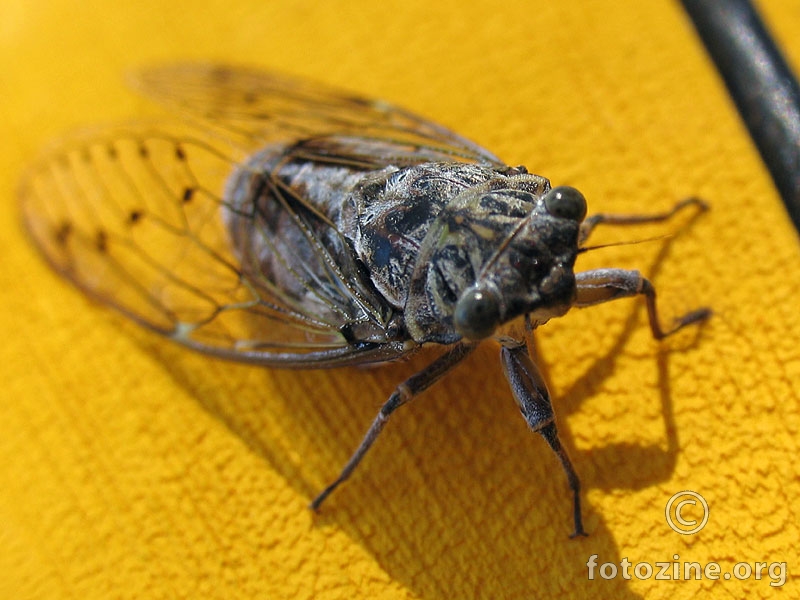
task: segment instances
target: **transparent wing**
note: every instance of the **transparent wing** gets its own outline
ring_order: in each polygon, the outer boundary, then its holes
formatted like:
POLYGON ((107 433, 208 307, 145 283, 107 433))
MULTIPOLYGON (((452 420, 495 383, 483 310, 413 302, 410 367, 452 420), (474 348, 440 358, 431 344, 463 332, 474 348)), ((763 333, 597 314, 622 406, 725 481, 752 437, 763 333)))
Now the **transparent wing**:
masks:
POLYGON ((269 144, 281 144, 286 162, 336 163, 359 170, 440 160, 502 165, 493 155, 446 129, 384 103, 352 97, 321 86, 261 72, 217 66, 172 66, 142 73, 136 85, 147 94, 193 117, 191 124, 178 121, 110 127, 74 137, 54 147, 26 173, 19 190, 24 221, 39 249, 54 268, 90 295, 110 305, 141 324, 193 348, 227 358, 289 367, 320 366, 388 360, 408 352, 403 343, 370 338, 353 331, 379 331, 388 316, 380 301, 353 282, 356 267, 326 254, 331 238, 344 237, 300 192, 287 186, 271 173, 258 172, 287 214, 285 230, 268 231, 257 223, 256 210, 249 212, 225 197, 226 182, 233 172, 256 168, 248 159, 269 144), (237 212, 239 227, 260 238, 263 246, 284 257, 292 286, 316 297, 315 303, 302 302, 251 263, 245 267, 231 246, 231 234, 223 216, 226 211, 237 212), (291 244, 299 239, 318 252, 296 269, 291 244))
POLYGON ((487 150, 443 127, 385 102, 357 97, 328 86, 254 69, 210 64, 178 64, 143 71, 133 77, 132 84, 141 92, 168 107, 199 120, 250 153, 269 143, 290 139, 305 140, 315 139, 322 140, 318 147, 308 144, 305 156, 312 160, 345 162, 365 168, 378 168, 390 164, 404 166, 429 161, 455 161, 504 166, 500 160, 487 150), (323 139, 334 137, 339 141, 331 148, 323 139))
MULTIPOLYGON (((319 301, 328 309, 324 314, 299 307, 295 298, 243 271, 238 258, 233 254, 222 214, 227 202, 219 193, 236 162, 201 136, 176 126, 155 124, 120 127, 75 138, 55 148, 28 170, 19 189, 24 222, 35 242, 52 267, 91 296, 110 305, 141 324, 193 348, 232 359, 285 366, 319 365, 387 360, 402 353, 399 344, 348 343, 343 328, 371 315, 379 320, 378 307, 354 301, 335 264, 316 271, 314 285, 328 284, 319 301)), ((296 274, 303 285, 311 285, 309 273, 296 274)))

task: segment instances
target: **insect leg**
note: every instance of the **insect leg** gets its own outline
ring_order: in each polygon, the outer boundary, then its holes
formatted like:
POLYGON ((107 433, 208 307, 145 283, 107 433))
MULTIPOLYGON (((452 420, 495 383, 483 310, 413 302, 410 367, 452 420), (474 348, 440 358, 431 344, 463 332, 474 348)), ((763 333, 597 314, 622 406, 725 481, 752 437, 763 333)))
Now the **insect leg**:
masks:
POLYGON ((643 277, 638 271, 617 269, 597 269, 576 274, 577 293, 574 306, 581 307, 586 307, 621 298, 641 295, 645 296, 650 327, 654 338, 660 340, 688 325, 703 321, 711 316, 711 309, 704 307, 689 312, 674 321, 672 326, 665 331, 659 322, 656 306, 656 290, 649 280, 643 277))
POLYGON ((342 483, 348 479, 382 431, 390 415, 398 408, 406 403, 429 387, 453 368, 474 350, 477 345, 462 342, 456 345, 424 369, 410 377, 398 386, 382 407, 360 444, 336 479, 321 492, 310 504, 310 508, 317 510, 324 500, 342 483))
POLYGON ((662 222, 668 220, 683 209, 689 206, 697 206, 700 212, 708 210, 709 206, 703 200, 694 197, 690 197, 676 204, 673 208, 666 212, 647 215, 619 215, 604 213, 600 213, 589 216, 581 224, 579 235, 579 246, 583 244, 588 238, 596 226, 600 224, 621 225, 627 225, 653 223, 662 222))
POLYGON ((571 536, 587 535, 583 527, 580 500, 580 483, 579 478, 558 436, 549 394, 545 383, 538 369, 531 359, 525 344, 514 346, 502 346, 501 356, 504 372, 511 388, 514 397, 522 414, 532 431, 539 432, 558 457, 567 476, 568 483, 573 495, 573 509, 574 531, 571 536))

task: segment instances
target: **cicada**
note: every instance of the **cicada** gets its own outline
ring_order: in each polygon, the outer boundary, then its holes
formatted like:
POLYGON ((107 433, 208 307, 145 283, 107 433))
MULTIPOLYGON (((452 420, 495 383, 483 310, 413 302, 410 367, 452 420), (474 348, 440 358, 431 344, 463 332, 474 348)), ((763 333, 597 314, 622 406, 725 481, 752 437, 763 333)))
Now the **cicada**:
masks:
POLYGON ((515 401, 531 429, 541 434, 561 462, 572 493, 574 535, 585 535, 581 514, 579 478, 559 439, 547 388, 527 349, 528 332, 575 307, 585 307, 623 297, 644 295, 653 337, 660 339, 711 314, 707 309, 693 310, 664 329, 658 320, 654 287, 637 271, 605 269, 574 273, 574 263, 596 225, 663 221, 685 206, 704 206, 691 199, 664 213, 646 216, 598 214, 587 218, 585 197, 571 186, 552 187, 547 179, 501 161, 495 155, 447 129, 400 108, 297 79, 258 70, 218 65, 161 66, 136 75, 134 87, 177 113, 178 117, 102 128, 60 142, 27 171, 20 189, 24 224, 49 265, 83 291, 144 326, 186 346, 217 357, 281 368, 337 367, 399 360, 427 345, 441 346, 443 352, 434 362, 399 385, 383 406, 341 474, 311 502, 313 509, 353 473, 393 413, 463 361, 484 339, 499 341, 501 363, 515 401))

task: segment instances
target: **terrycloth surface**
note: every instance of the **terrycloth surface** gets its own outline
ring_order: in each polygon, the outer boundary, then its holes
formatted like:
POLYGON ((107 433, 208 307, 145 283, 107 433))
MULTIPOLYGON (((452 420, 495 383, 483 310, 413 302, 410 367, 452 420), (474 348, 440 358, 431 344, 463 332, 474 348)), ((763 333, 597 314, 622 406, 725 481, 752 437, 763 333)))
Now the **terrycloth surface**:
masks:
MULTIPOLYGON (((596 553, 599 562, 718 561, 724 574, 737 562, 787 562, 790 573, 798 567, 798 410, 800 245, 754 148, 677 2, 486 2, 248 1, 100 3, 14 0, 4 2, 0 32, 0 184, 5 201, 0 212, 0 317, 6 341, 0 346, 0 598, 359 598, 690 597, 701 590, 725 597, 765 597, 774 593, 766 570, 761 579, 677 582, 621 577, 589 580, 586 562, 596 553), (139 116, 155 110, 123 89, 121 74, 137 65, 189 57, 254 63, 322 80, 398 103, 447 124, 495 151, 508 161, 583 190, 595 211, 661 210, 688 194, 706 197, 714 208, 672 239, 599 250, 581 258, 579 265, 639 268, 655 279, 665 318, 708 303, 717 313, 707 326, 659 344, 650 338, 641 301, 628 300, 569 314, 538 333, 540 361, 546 368, 562 433, 585 486, 586 539, 569 540, 570 508, 563 472, 543 442, 527 431, 511 400, 491 343, 414 405, 401 411, 355 477, 315 516, 305 507, 315 492, 335 474, 394 385, 424 364, 424 360, 372 370, 284 372, 221 363, 173 347, 93 305, 51 273, 31 248, 18 225, 14 187, 22 167, 48 139, 80 124, 139 116), (711 511, 707 527, 694 536, 678 536, 665 523, 664 508, 671 495, 687 488, 705 496, 711 511)), ((797 67, 800 62, 800 16, 793 1, 781 0, 763 7, 797 67)), ((686 218, 663 226, 598 232, 597 243, 648 238, 680 229, 686 218)), ((798 596, 797 583, 789 580, 783 591, 798 596)))

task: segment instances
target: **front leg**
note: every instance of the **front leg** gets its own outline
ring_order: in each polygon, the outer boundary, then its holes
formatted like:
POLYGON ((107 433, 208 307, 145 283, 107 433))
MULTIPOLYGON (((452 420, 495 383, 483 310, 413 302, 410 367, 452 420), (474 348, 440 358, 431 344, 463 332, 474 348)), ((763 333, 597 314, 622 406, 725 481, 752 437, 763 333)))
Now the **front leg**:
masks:
POLYGON ((507 345, 502 347, 501 356, 504 372, 509 383, 515 400, 522 414, 532 431, 539 432, 558 457, 566 474, 569 486, 573 495, 573 509, 574 531, 570 537, 583 536, 587 535, 583 527, 580 500, 580 480, 558 436, 548 390, 538 369, 529 356, 525 343, 517 345, 507 345))
POLYGON ((697 198, 692 197, 684 200, 678 203, 671 209, 665 212, 647 215, 635 214, 627 214, 623 215, 606 213, 601 213, 592 215, 586 218, 581 225, 579 235, 579 246, 583 246, 584 242, 588 239, 595 227, 600 224, 617 225, 632 225, 654 223, 662 222, 668 220, 685 208, 690 206, 694 206, 701 212, 708 210, 708 205, 703 201, 697 198))
POLYGON ((688 325, 704 321, 711 316, 711 310, 705 307, 697 309, 686 314, 675 320, 671 328, 664 330, 660 323, 656 308, 656 292, 652 284, 637 271, 633 270, 613 269, 597 269, 576 274, 577 293, 574 306, 579 307, 586 307, 621 298, 641 295, 645 296, 650 327, 654 338, 660 340, 674 333, 688 325))

